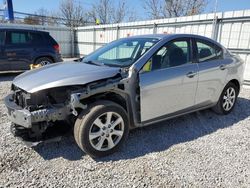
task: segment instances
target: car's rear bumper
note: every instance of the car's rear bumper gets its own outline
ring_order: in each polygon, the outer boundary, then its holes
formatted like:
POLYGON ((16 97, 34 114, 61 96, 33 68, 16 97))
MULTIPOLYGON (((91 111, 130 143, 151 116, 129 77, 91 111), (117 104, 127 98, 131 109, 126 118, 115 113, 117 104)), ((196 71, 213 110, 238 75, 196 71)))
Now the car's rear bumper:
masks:
POLYGON ((63 60, 61 54, 57 54, 55 58, 55 62, 63 62, 63 60))

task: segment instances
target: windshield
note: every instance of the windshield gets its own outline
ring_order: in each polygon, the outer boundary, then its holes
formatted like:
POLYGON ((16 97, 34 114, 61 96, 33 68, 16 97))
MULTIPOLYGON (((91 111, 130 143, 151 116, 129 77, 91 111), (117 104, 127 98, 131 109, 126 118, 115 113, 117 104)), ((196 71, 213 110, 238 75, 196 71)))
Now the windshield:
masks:
POLYGON ((86 63, 99 64, 103 64, 108 66, 127 67, 131 65, 137 60, 148 50, 155 44, 159 41, 159 39, 153 38, 128 38, 124 39, 121 39, 108 44, 94 52, 84 58, 82 62, 86 63))

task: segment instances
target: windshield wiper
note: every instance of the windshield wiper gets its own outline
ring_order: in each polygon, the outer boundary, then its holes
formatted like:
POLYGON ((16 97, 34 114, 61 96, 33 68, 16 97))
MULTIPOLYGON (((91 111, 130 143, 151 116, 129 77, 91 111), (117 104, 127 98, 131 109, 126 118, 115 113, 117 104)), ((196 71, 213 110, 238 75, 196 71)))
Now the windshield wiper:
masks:
POLYGON ((87 61, 83 62, 83 63, 95 65, 99 66, 103 66, 104 64, 99 63, 92 61, 87 61))

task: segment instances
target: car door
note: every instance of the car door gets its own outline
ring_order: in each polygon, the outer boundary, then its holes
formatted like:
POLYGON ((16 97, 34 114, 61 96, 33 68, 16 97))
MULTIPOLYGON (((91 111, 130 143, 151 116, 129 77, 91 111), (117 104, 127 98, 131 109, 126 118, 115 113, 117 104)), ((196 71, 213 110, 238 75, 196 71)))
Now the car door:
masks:
POLYGON ((225 80, 228 72, 227 67, 227 63, 225 59, 224 61, 223 55, 223 51, 220 47, 215 44, 204 39, 205 40, 199 39, 195 39, 197 59, 198 63, 199 71, 199 77, 196 98, 196 104, 204 105, 209 105, 217 102, 224 86, 225 80))
POLYGON ((0 31, 0 71, 6 71, 10 70, 10 66, 7 60, 5 52, 5 31, 0 31))
POLYGON ((12 70, 25 70, 29 69, 29 65, 31 61, 32 47, 30 44, 30 39, 27 31, 8 31, 7 34, 7 44, 5 50, 5 54, 6 52, 7 59, 10 64, 11 71, 12 70))
POLYGON ((187 38, 183 38, 181 39, 177 39, 169 42, 158 50, 148 61, 144 66, 139 75, 141 117, 141 122, 145 123, 166 117, 170 115, 174 115, 176 113, 180 113, 193 107, 195 103, 195 96, 197 87, 198 75, 198 67, 196 63, 193 63, 192 52, 192 48, 191 39, 187 38))

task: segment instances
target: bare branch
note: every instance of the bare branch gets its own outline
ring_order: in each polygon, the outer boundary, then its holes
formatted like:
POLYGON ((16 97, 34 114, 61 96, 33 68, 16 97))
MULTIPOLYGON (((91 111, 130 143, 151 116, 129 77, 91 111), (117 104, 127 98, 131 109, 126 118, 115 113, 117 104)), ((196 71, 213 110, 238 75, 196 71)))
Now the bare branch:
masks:
POLYGON ((82 25, 87 21, 83 18, 87 17, 85 16, 85 12, 80 2, 76 2, 75 0, 62 0, 59 9, 60 7, 61 16, 66 20, 64 24, 67 26, 74 27, 76 27, 80 25, 82 25))
POLYGON ((163 17, 162 14, 161 10, 162 10, 163 5, 163 1, 161 0, 145 0, 143 8, 144 8, 144 9, 147 13, 151 19, 159 19, 163 17))
POLYGON ((202 12, 207 4, 207 1, 205 0, 165 0, 164 6, 162 10, 162 13, 164 17, 173 17, 186 16, 198 14, 202 12))
POLYGON ((88 14, 90 20, 94 21, 97 19, 99 19, 101 23, 101 24, 118 23, 125 21, 131 21, 131 20, 135 21, 137 17, 135 11, 131 11, 131 9, 127 4, 125 0, 113 1, 115 0, 100 0, 94 4, 88 14), (133 19, 132 17, 133 15, 133 19))

